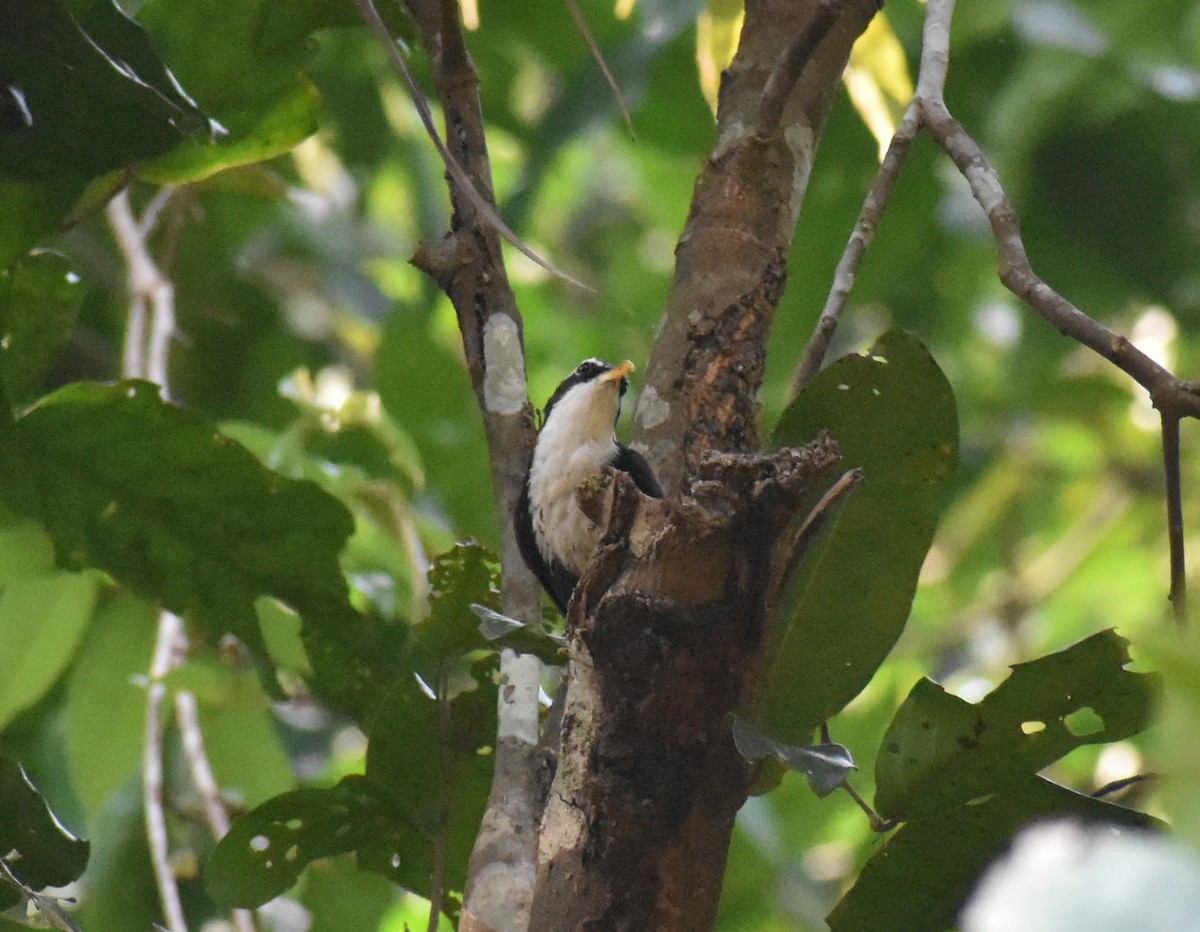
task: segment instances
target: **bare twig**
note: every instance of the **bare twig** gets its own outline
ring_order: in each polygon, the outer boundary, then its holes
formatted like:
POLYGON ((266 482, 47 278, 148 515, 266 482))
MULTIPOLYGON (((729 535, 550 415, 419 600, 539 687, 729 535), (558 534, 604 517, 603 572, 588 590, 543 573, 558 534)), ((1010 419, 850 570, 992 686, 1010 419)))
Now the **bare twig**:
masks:
POLYGON ((1163 454, 1166 486, 1170 574, 1170 587, 1169 596, 1176 621, 1183 625, 1187 620, 1186 572, 1180 467, 1180 418, 1164 412, 1161 417, 1163 454))
POLYGON ((925 18, 922 52, 916 94, 892 142, 838 266, 833 284, 815 331, 795 372, 792 394, 798 393, 818 371, 838 322, 859 265, 893 189, 894 183, 914 136, 924 129, 957 166, 987 217, 997 249, 1000 281, 1056 329, 1107 359, 1145 388, 1162 416, 1165 470, 1167 474, 1169 531, 1171 550, 1171 599, 1177 620, 1186 616, 1186 586, 1179 482, 1178 433, 1180 417, 1200 417, 1200 390, 1196 384, 1179 379, 1132 344, 1058 294, 1032 268, 1023 243, 1017 215, 996 172, 977 143, 947 109, 943 96, 948 67, 950 26, 955 0, 929 0, 925 18))
POLYGON ((576 0, 563 0, 566 6, 586 43, 593 58, 613 93, 616 102, 632 139, 636 136, 630 111, 622 91, 606 62, 593 35, 585 17, 576 0))
POLYGON ((146 239, 156 220, 161 203, 157 199, 140 223, 134 214, 125 188, 109 202, 106 211, 115 239, 127 266, 130 304, 122 368, 124 377, 149 379, 159 385, 165 399, 170 397, 168 378, 169 349, 175 333, 174 288, 172 282, 163 275, 149 251, 146 239))
MULTIPOLYGON (((203 802, 205 818, 214 839, 219 840, 229 831, 230 821, 206 752, 196 699, 191 691, 181 690, 174 693, 176 721, 192 781, 203 802)), ((231 911, 232 924, 238 932, 256 932, 252 913, 247 910, 235 909, 231 911)))
POLYGON ((163 681, 167 674, 181 662, 186 650, 186 640, 182 620, 176 615, 165 610, 160 613, 158 633, 149 675, 143 766, 143 791, 146 827, 152 865, 167 927, 172 932, 186 932, 187 928, 178 889, 170 860, 169 840, 164 809, 163 743, 164 727, 162 707, 168 689, 163 681))
POLYGON ((794 399, 820 370, 856 279, 858 269, 893 193, 894 186, 920 128, 920 119, 915 105, 909 105, 892 139, 880 169, 867 195, 851 236, 835 271, 832 285, 816 328, 794 373, 791 392, 794 399))
POLYGON ((411 72, 398 45, 380 16, 372 0, 351 0, 369 29, 384 48, 389 58, 409 92, 424 129, 437 150, 456 189, 468 200, 472 207, 500 236, 537 265, 559 278, 588 292, 595 290, 576 279, 539 254, 512 231, 496 211, 490 191, 486 197, 481 193, 472 177, 454 156, 443 141, 437 129, 427 100, 411 72))

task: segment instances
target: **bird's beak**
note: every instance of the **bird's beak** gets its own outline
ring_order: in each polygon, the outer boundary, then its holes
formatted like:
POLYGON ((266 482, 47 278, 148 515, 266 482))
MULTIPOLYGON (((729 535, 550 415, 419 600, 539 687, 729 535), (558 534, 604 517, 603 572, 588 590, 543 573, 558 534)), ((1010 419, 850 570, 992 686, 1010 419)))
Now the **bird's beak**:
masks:
POLYGON ((623 379, 635 371, 635 366, 630 360, 626 360, 601 376, 601 381, 611 381, 619 383, 623 379))

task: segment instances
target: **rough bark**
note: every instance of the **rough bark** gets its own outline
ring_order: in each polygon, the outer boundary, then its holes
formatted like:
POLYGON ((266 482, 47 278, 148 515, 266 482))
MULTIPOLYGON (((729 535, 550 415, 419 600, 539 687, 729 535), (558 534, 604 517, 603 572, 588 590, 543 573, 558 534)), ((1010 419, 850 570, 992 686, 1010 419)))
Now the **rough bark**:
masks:
POLYGON ((696 184, 689 216, 677 247, 674 278, 635 414, 634 439, 655 465, 667 490, 677 488, 707 450, 752 450, 758 447, 756 395, 761 383, 770 326, 786 279, 786 260, 819 140, 852 45, 876 11, 876 0, 847 0, 841 3, 750 0, 737 54, 722 81, 715 144, 696 184), (804 51, 815 21, 825 27, 825 34, 791 83, 777 75, 794 72, 797 51, 804 51))
POLYGON ((759 647, 765 589, 769 586, 775 541, 788 517, 810 500, 838 458, 833 444, 822 437, 807 448, 763 456, 710 453, 700 465, 685 494, 666 500, 645 499, 623 475, 586 495, 586 503, 609 528, 598 555, 577 590, 569 615, 570 676, 559 761, 542 825, 531 930, 605 929, 701 930, 711 928, 715 916, 734 817, 746 796, 750 768, 733 747, 729 721, 759 647))

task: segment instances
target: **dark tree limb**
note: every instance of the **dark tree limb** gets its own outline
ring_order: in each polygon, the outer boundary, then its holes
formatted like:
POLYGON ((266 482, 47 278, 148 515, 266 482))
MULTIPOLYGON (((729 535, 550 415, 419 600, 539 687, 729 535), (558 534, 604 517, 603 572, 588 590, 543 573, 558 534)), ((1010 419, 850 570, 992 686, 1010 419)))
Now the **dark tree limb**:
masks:
MULTIPOLYGON (((532 412, 526 392, 522 319, 502 260, 501 237, 509 238, 523 246, 499 220, 496 209, 476 71, 465 44, 456 0, 411 0, 406 4, 430 63, 445 122, 445 146, 432 131, 446 166, 452 206, 451 229, 440 242, 423 244, 411 261, 436 281, 455 307, 469 373, 483 421, 501 528, 502 553, 502 610, 509 616, 533 622, 540 614, 540 591, 518 552, 511 518, 535 440, 532 412)), ((492 790, 469 866, 461 929, 524 929, 527 919, 535 872, 537 830, 545 796, 545 758, 538 739, 538 689, 540 666, 536 660, 505 650, 501 660, 502 688, 492 790)), ((402 58, 367 0, 354 0, 402 74, 408 74, 402 58)), ((406 78, 424 119, 429 112, 410 75, 406 78)))

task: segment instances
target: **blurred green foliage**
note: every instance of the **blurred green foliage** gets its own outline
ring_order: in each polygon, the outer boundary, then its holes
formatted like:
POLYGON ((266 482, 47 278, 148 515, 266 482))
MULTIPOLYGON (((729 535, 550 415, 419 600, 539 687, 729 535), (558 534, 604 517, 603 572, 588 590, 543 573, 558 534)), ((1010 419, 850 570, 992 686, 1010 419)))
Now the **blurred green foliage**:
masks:
MULTIPOLYGON (((353 533, 338 560, 349 584, 340 626, 301 621, 284 591, 239 591, 240 633, 259 630, 287 690, 315 682, 336 712, 297 700, 276 714, 241 653, 218 641, 199 643, 168 685, 197 695, 217 778, 235 815, 303 785, 327 791, 361 771, 428 786, 431 762, 405 759, 399 749, 426 720, 405 711, 428 700, 404 674, 443 669, 459 706, 454 791, 474 801, 485 783, 493 653, 431 610, 424 564, 463 537, 495 546, 498 527, 481 433, 450 305, 406 262, 419 240, 442 236, 448 210, 441 168, 398 81, 342 3, 214 3, 209 0, 132 0, 120 5, 142 25, 88 34, 162 91, 166 66, 188 94, 144 109, 123 98, 118 138, 81 120, 117 125, 102 109, 71 110, 70 170, 0 147, 0 372, 18 406, 79 379, 118 380, 127 301, 124 265, 99 205, 128 173, 136 211, 161 207, 149 246, 175 288, 177 330, 170 362, 173 396, 195 410, 197 433, 217 424, 275 471, 317 485, 353 533), (163 128, 168 102, 188 118, 163 128), (211 145, 208 117, 228 132, 211 145), (163 181, 184 182, 157 203, 163 181)), ((1009 669, 1112 627, 1130 641, 1136 669, 1163 668, 1167 716, 1149 749, 1142 738, 1074 749, 1042 774, 1083 793, 1143 769, 1194 775, 1200 707, 1200 650, 1166 630, 1166 541, 1156 419, 1141 391, 1018 306, 996 281, 994 251, 981 215, 943 157, 918 141, 860 274, 834 354, 864 349, 893 325, 918 335, 945 373, 957 399, 961 457, 905 629, 887 662, 830 726, 859 762, 854 787, 873 799, 876 752, 895 712, 923 675, 971 703, 1003 681, 1009 669)), ((1192 379, 1200 343, 1200 3, 1014 0, 961 6, 954 21, 949 105, 995 162, 1018 211, 1034 267, 1070 299, 1192 379)), ((622 127, 614 102, 563 6, 483 2, 468 44, 478 63, 499 201, 520 235, 597 291, 583 294, 510 253, 510 271, 524 319, 530 395, 539 406, 581 357, 646 359, 672 271, 673 249, 714 126, 696 69, 698 3, 640 0, 622 20, 607 0, 580 0, 602 50, 631 104, 636 140, 622 127)), ((61 821, 93 844, 79 899, 85 929, 124 932, 157 921, 137 780, 155 606, 130 593, 168 594, 108 563, 109 577, 54 568, 53 535, 6 511, 0 521, 1 753, 20 761, 61 821), (38 630, 6 633, 34 610, 38 630)), ((731 853, 719 928, 726 930, 816 929, 880 842, 844 793, 818 800, 795 774, 743 810, 731 853)), ((773 335, 761 410, 769 431, 786 407, 791 376, 878 161, 876 141, 843 93, 820 146, 773 335)), ((399 928, 414 908, 390 884, 336 859, 314 863, 290 894, 312 913, 315 929, 399 928)), ((172 841, 189 919, 216 915, 198 872, 212 848, 175 738, 168 746, 172 841)), ((46 426, 48 408, 0 427, 0 473, 10 497, 21 483, 4 445, 22 429, 104 456, 111 431, 93 417, 46 426)), ((20 126, 17 67, 38 68, 16 31, 0 37, 0 127, 20 126)), ((1200 844, 1194 776, 1140 801, 1200 844)), ((912 66, 918 58, 923 3, 895 0, 886 11, 912 66)), ((1185 426, 1184 514, 1200 514, 1196 438, 1185 426)), ((81 23, 117 22, 109 0, 53 3, 81 23)), ((132 459, 153 471, 156 456, 216 455, 169 441, 132 459)), ((470 808, 453 816, 456 858, 469 839, 470 808)), ((56 486, 73 490, 74 453, 58 456, 56 486)), ((417 795, 408 811, 433 819, 438 801, 417 795)), ((220 566, 233 530, 207 546, 220 566)), ((183 579, 180 559, 165 557, 167 582, 183 579)))

